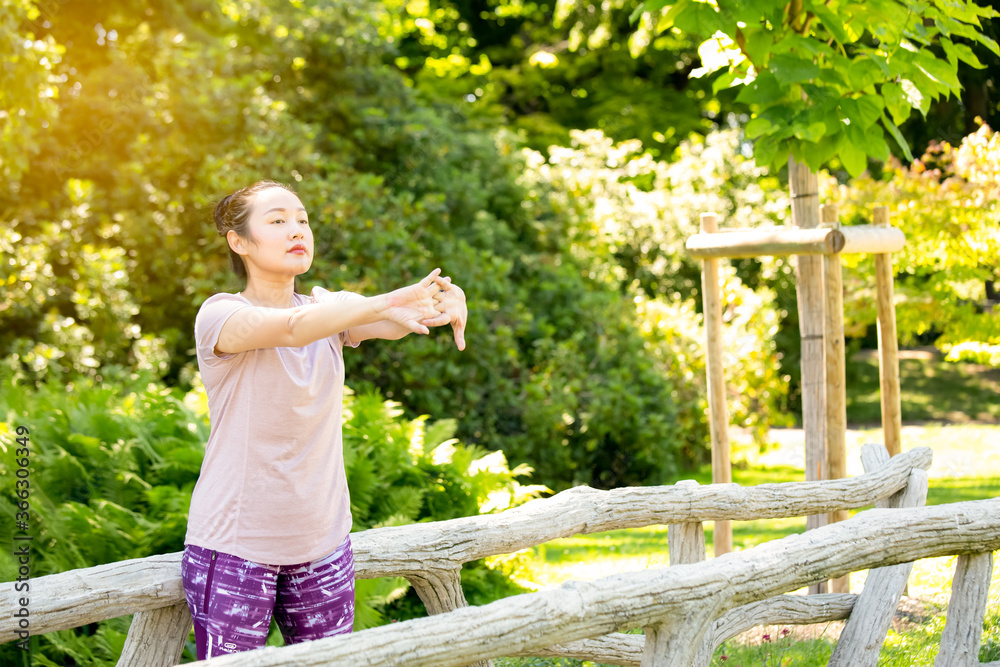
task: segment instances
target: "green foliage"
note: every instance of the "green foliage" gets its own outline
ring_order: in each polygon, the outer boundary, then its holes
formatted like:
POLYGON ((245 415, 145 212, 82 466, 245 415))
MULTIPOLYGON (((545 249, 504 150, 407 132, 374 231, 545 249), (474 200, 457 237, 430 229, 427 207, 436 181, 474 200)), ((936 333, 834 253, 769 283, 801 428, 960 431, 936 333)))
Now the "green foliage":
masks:
MULTIPOLYGON (((202 389, 185 395, 152 381, 148 374, 97 382, 85 376, 64 385, 53 379, 34 390, 18 388, 7 373, 0 405, 0 488, 4 499, 0 512, 8 531, 15 525, 14 433, 19 425, 29 429, 31 577, 182 550, 191 495, 199 471, 208 434, 207 400, 202 389)), ((516 478, 531 472, 525 466, 510 471, 502 454, 462 445, 451 436, 456 426, 450 419, 428 424, 425 418, 405 420, 397 405, 373 394, 349 395, 345 403, 345 462, 352 495, 355 529, 450 518, 504 509, 530 499, 546 488, 520 485, 516 478)), ((62 664, 70 658, 81 664, 113 664, 120 653, 130 620, 122 618, 83 628, 45 635, 34 657, 42 664, 62 664)), ((357 629, 384 623, 384 607, 405 594, 408 584, 401 578, 357 582, 357 629)), ((506 575, 479 563, 468 566, 473 598, 515 589, 506 575)), ((0 559, 0 580, 11 581, 17 576, 17 564, 9 552, 0 559)), ((13 645, 4 646, 0 655, 14 661, 13 645)))
POLYGON ((53 71, 59 63, 64 49, 49 36, 40 34, 41 12, 31 0, 4 0, 0 24, 0 94, 0 175, 6 180, 17 180, 27 168, 29 156, 38 152, 38 137, 56 116, 56 98, 59 92, 59 76, 53 71))
MULTIPOLYGON (((198 304, 215 291, 241 289, 227 275, 227 254, 208 222, 216 198, 263 176, 292 181, 310 211, 317 243, 317 259, 299 289, 318 284, 371 294, 400 286, 439 264, 467 288, 472 314, 469 353, 456 354, 443 335, 388 344, 371 343, 348 355, 350 380, 358 387, 378 387, 412 414, 453 414, 461 439, 505 451, 515 463, 529 462, 552 487, 584 482, 607 486, 655 481, 701 451, 704 430, 680 435, 672 394, 693 396, 692 376, 664 377, 658 363, 643 357, 646 342, 638 332, 630 282, 620 271, 598 276, 608 255, 605 241, 571 250, 572 239, 590 235, 577 213, 533 201, 523 180, 525 161, 516 135, 482 130, 495 121, 469 119, 463 110, 414 90, 402 75, 382 64, 393 50, 378 28, 385 16, 381 5, 338 2, 304 5, 260 2, 211 8, 195 21, 182 6, 163 13, 152 6, 145 20, 113 3, 85 16, 72 12, 51 16, 49 34, 58 43, 72 41, 59 66, 66 79, 56 118, 29 165, 30 177, 9 183, 0 200, 11 227, 3 240, 15 262, 3 268, 12 306, 0 311, 2 354, 21 380, 30 383, 61 374, 87 373, 98 381, 115 368, 144 368, 183 388, 191 374, 192 323, 198 304), (93 41, 94 20, 116 29, 93 41)), ((691 424, 704 422, 688 405, 680 407, 691 424)))
MULTIPOLYGON (((869 206, 889 205, 892 224, 902 229, 908 238, 902 251, 894 254, 897 324, 902 342, 910 344, 922 336, 934 335, 936 344, 951 361, 967 361, 1000 367, 1000 312, 990 306, 987 289, 1000 279, 1000 238, 996 235, 1000 188, 996 167, 1000 158, 1000 135, 984 125, 956 148, 944 143, 934 146, 908 169, 894 162, 880 180, 867 177, 855 180, 850 186, 827 185, 827 190, 841 202, 841 218, 852 223, 870 220, 869 206)), ((858 335, 874 321, 876 304, 872 260, 868 255, 845 258, 851 270, 845 273, 845 324, 858 335)))
POLYGON ((737 99, 755 108, 754 117, 746 127, 747 136, 756 139, 754 150, 758 164, 782 167, 790 155, 815 171, 835 157, 853 177, 865 170, 868 157, 881 161, 888 159, 890 137, 910 160, 910 149, 898 127, 916 109, 926 116, 932 101, 960 92, 957 70, 960 61, 977 68, 984 67, 966 41, 982 44, 1000 56, 998 44, 982 32, 981 19, 999 15, 994 10, 967 0, 922 2, 911 0, 885 0, 867 3, 835 3, 810 0, 786 3, 770 0, 703 2, 699 0, 647 0, 632 18, 643 12, 658 17, 657 31, 673 28, 706 39, 699 48, 703 66, 691 75, 702 76, 725 70, 712 84, 715 91, 738 85, 742 86, 737 99), (930 47, 943 48, 943 56, 930 47))
POLYGON ((723 106, 732 107, 732 94, 713 95, 707 82, 687 78, 697 61, 696 43, 690 36, 670 34, 657 37, 646 30, 633 31, 628 22, 636 0, 615 0, 603 3, 494 1, 477 4, 439 0, 423 1, 391 0, 380 15, 379 33, 393 44, 386 60, 399 69, 428 98, 461 103, 471 116, 491 121, 499 116, 535 150, 544 151, 550 144, 568 145, 572 129, 598 128, 617 141, 638 137, 655 155, 666 156, 688 135, 709 133, 723 106))

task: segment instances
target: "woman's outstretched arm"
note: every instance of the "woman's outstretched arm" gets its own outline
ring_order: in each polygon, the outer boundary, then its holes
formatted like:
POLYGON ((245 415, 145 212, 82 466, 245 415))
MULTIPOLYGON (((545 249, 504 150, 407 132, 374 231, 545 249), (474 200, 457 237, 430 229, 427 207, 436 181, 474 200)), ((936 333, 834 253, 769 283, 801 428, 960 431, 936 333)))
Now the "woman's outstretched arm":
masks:
POLYGON ((215 349, 217 354, 227 354, 268 347, 300 347, 347 330, 387 321, 405 331, 424 334, 429 332, 426 321, 432 322, 441 316, 436 306, 437 296, 448 283, 440 279, 440 269, 436 269, 418 283, 378 296, 302 306, 286 309, 251 306, 237 311, 223 324, 215 349))

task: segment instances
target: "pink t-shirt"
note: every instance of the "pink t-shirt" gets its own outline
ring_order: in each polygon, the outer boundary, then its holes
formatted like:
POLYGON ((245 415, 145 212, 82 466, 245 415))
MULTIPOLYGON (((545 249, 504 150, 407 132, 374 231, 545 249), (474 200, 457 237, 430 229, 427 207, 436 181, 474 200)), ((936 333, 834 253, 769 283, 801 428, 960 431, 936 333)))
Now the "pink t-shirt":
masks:
MULTIPOLYGON (((254 305, 240 294, 214 294, 203 303, 194 322, 198 364, 207 393, 211 427, 201 472, 192 495, 185 543, 225 552, 247 560, 274 565, 291 565, 313 560, 333 552, 350 532, 352 521, 342 450, 342 410, 344 379, 343 344, 357 347, 346 331, 301 347, 262 348, 235 354, 216 354, 214 349, 225 321, 238 310, 254 305)), ((316 286, 310 296, 294 294, 296 306, 361 297, 349 292, 333 292, 316 286)))

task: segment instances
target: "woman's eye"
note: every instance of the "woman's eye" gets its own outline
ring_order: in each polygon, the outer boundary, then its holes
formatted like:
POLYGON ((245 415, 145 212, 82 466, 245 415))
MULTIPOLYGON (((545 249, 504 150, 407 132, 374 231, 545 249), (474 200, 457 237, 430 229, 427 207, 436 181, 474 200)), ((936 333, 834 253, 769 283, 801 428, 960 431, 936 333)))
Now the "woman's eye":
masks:
POLYGON ((272 221, 272 224, 275 223, 285 222, 284 221, 283 219, 276 219, 272 221))

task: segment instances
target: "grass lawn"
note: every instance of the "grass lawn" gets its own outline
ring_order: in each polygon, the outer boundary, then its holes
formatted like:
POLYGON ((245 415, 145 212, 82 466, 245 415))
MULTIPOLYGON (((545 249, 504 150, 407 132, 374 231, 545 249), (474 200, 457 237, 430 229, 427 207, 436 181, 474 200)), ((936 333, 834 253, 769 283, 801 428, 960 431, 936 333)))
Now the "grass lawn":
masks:
MULTIPOLYGON (((928 505, 1000 497, 1000 374, 944 364, 935 358, 908 358, 900 362, 903 381, 904 450, 924 445, 934 450, 928 505), (945 419, 947 423, 913 424, 910 419, 945 419), (978 420, 977 424, 958 411, 966 405, 978 420)), ((522 553, 521 581, 537 589, 551 588, 569 580, 590 580, 618 573, 668 565, 666 526, 653 526, 555 540, 522 553)), ((916 563, 910 578, 909 595, 901 603, 906 618, 897 618, 883 648, 879 666, 933 665, 944 622, 955 558, 927 559, 916 563)), ((798 628, 759 628, 727 642, 718 650, 712 665, 826 665, 843 622, 798 628)), ((745 466, 733 470, 733 481, 745 486, 803 480, 801 431, 790 430, 775 433, 775 446, 765 454, 746 457, 745 466)), ((853 423, 878 422, 877 361, 858 361, 848 387, 861 386, 850 402, 849 417, 853 423), (874 399, 867 386, 874 372, 874 399)), ((805 530, 805 518, 733 522, 734 549, 739 550, 805 530)), ((995 563, 980 660, 1000 660, 1000 558, 995 563)), ((857 427, 848 432, 849 475, 861 474, 859 451, 862 443, 882 441, 879 428, 857 427)), ((573 666, 593 664, 567 659, 500 659, 497 666, 573 666)), ((705 484, 712 480, 709 467, 684 475, 705 484)), ((866 572, 852 574, 852 592, 861 592, 866 572)), ((706 538, 711 555, 712 523, 705 524, 706 538)))

